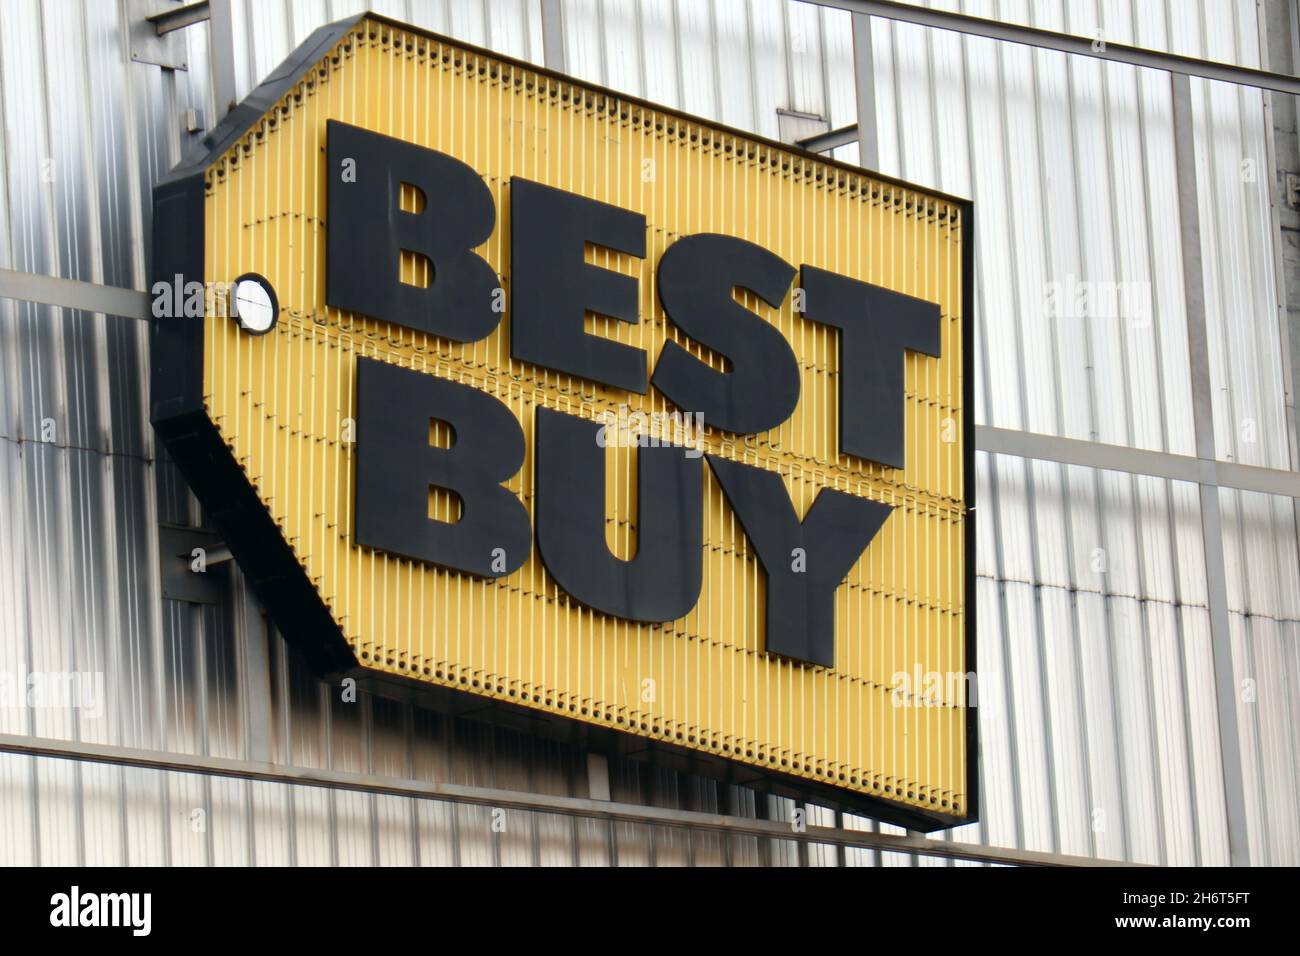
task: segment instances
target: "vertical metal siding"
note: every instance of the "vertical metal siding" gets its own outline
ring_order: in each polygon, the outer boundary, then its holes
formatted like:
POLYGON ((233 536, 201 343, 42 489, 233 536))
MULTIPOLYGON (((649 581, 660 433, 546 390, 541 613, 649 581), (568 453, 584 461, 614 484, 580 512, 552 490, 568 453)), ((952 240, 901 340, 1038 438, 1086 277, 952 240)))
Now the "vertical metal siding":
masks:
POLYGON ((778 140, 777 109, 824 115, 833 128, 856 122, 849 14, 786 0, 564 0, 569 72, 589 81, 778 140))
POLYGON ((279 3, 262 0, 232 0, 232 15, 236 44, 235 55, 237 97, 242 100, 317 27, 367 10, 505 54, 538 63, 542 62, 541 12, 539 0, 287 0, 279 3))
MULTIPOLYGON (((1194 452, 1180 260, 1169 236, 1177 227, 1168 75, 877 20, 875 35, 882 170, 974 197, 979 231, 980 422, 1189 454, 1194 452), (1063 315, 1044 309, 1047 285, 1077 278, 1150 288, 1151 322, 1123 314, 1063 315)), ((989 589, 980 606, 981 719, 987 813, 982 836, 992 842, 1173 863, 1224 863, 1227 851, 1199 516, 1194 486, 995 456, 981 462, 978 489, 982 515, 978 568, 989 589)), ((1218 448, 1222 458, 1286 468, 1288 461, 1267 194, 1263 98, 1257 90, 1197 81, 1196 128, 1218 448)), ((1239 705, 1253 861, 1296 860, 1296 747, 1294 686, 1278 675, 1295 673, 1298 581, 1294 512, 1290 501, 1222 491, 1237 676, 1259 686, 1256 701, 1239 705)), ((960 4, 963 11, 1087 35, 1103 23, 1105 38, 1258 66, 1254 4, 1028 4, 989 1, 960 4)))

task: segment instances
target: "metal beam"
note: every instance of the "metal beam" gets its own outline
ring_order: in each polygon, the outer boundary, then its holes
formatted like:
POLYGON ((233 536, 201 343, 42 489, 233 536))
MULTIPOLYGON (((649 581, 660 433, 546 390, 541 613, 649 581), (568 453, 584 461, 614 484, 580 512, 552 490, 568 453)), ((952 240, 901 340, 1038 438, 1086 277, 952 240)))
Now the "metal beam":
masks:
POLYGON ((852 17, 852 35, 855 75, 857 114, 858 119, 856 129, 849 131, 859 140, 859 165, 869 169, 876 169, 879 165, 874 78, 874 59, 871 29, 871 17, 855 13, 852 17))
MULTIPOLYGON (((1291 184, 1300 173, 1300 151, 1297 147, 1297 137, 1300 133, 1300 96, 1285 100, 1276 93, 1264 98, 1265 124, 1268 146, 1266 163, 1274 273, 1282 364, 1286 423, 1289 442, 1289 463, 1292 468, 1300 468, 1300 434, 1297 429, 1296 386, 1300 379, 1300 325, 1296 320, 1300 315, 1300 251, 1293 242, 1300 219, 1293 203, 1291 184)), ((1297 29, 1297 6, 1294 0, 1265 0, 1260 7, 1258 32, 1264 67, 1272 68, 1280 66, 1293 74, 1300 68, 1300 33, 1297 29)))
POLYGON ((170 7, 145 18, 154 25, 156 33, 159 36, 199 23, 209 21, 210 15, 209 0, 200 0, 180 7, 170 7))
POLYGON ((1110 42, 1104 37, 1084 37, 890 0, 803 0, 822 6, 845 10, 855 14, 873 16, 1093 58, 1292 94, 1300 94, 1300 78, 1294 76, 1110 42))
POLYGON ((823 153, 839 147, 859 141, 859 127, 855 124, 801 139, 796 141, 796 145, 804 149, 817 153, 823 153))
POLYGON ((210 0, 209 51, 210 68, 212 76, 212 96, 215 110, 214 123, 219 123, 237 104, 237 83, 236 79, 233 16, 231 0, 210 0))
POLYGON ((571 816, 623 823, 676 827, 746 836, 894 852, 1007 865, 1052 866, 1136 866, 1130 863, 1009 848, 992 847, 860 830, 815 826, 796 831, 788 823, 710 813, 520 791, 280 765, 218 757, 191 755, 74 741, 0 734, 0 752, 128 767, 348 791, 571 816))
MULTIPOLYGON (((270 761, 272 757, 272 733, 273 709, 270 657, 270 637, 267 620, 252 588, 234 563, 228 548, 222 547, 228 561, 232 561, 229 593, 230 629, 237 646, 236 668, 244 709, 247 754, 252 760, 270 761)), ((208 559, 209 567, 214 563, 214 555, 210 551, 208 559)))
POLYGON ((589 798, 593 800, 607 801, 611 800, 611 782, 608 758, 603 753, 588 752, 587 760, 589 798))
MULTIPOLYGON (((1265 128, 1268 134, 1268 185, 1275 284, 1278 308, 1279 342, 1282 359, 1285 410, 1290 468, 1300 470, 1300 422, 1297 415, 1297 386, 1300 382, 1300 250, 1295 241, 1300 223, 1292 187, 1300 175, 1300 97, 1293 97, 1288 101, 1278 94, 1271 94, 1265 98, 1265 128)), ((1300 70, 1300 9, 1295 0, 1263 0, 1258 27, 1264 67, 1271 69, 1281 67, 1292 74, 1300 70)), ((1297 533, 1297 547, 1300 551, 1300 499, 1293 502, 1293 525, 1297 533)))
POLYGON ((995 427, 976 425, 976 450, 992 453, 1164 478, 1300 499, 1300 473, 1117 445, 1073 439, 995 427))
POLYGON ((544 64, 548 69, 567 74, 567 59, 565 51, 562 0, 541 0, 542 33, 544 64))
MULTIPOLYGON (((1216 454, 1209 347, 1205 303, 1194 129, 1190 80, 1185 74, 1172 74, 1172 111, 1184 293, 1196 450, 1198 458, 1213 462, 1216 454)), ((1250 865, 1250 857, 1239 730, 1236 709, 1237 695, 1226 586, 1222 522, 1218 486, 1204 481, 1199 486, 1200 507, 1221 764, 1230 862, 1237 867, 1250 865)))
POLYGON ((1202 461, 1202 466, 1213 470, 1212 478, 1201 478, 1201 484, 1213 484, 1218 486, 1300 499, 1300 473, 1224 461, 1202 461))
POLYGON ((150 313, 148 295, 143 292, 39 274, 0 268, 0 298, 28 301, 59 307, 103 313, 137 319, 147 319, 150 313))
MULTIPOLYGON (((1128 447, 987 426, 976 426, 976 446, 979 451, 1199 483, 1300 499, 1300 473, 1128 447)), ((8 298, 145 320, 150 316, 149 295, 143 292, 0 268, 0 298, 8 298)))

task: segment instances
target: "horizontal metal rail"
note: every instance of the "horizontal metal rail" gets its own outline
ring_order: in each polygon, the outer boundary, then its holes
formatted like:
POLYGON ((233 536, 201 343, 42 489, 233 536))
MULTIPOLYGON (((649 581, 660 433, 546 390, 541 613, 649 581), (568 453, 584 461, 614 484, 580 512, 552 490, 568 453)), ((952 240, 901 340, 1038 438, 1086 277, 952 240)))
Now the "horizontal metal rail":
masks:
POLYGON ((796 141, 796 145, 811 152, 822 153, 859 141, 857 124, 813 135, 796 141))
POLYGON ((1200 458, 1144 449, 988 426, 976 425, 976 447, 979 451, 1163 478, 1300 499, 1300 472, 1289 471, 1200 458))
POLYGON ((0 734, 0 752, 136 768, 421 799, 634 824, 676 827, 735 835, 1008 865, 1049 866, 1130 866, 1135 864, 1093 858, 927 839, 923 837, 809 825, 801 830, 783 822, 581 798, 309 768, 283 766, 268 763, 136 749, 110 745, 0 734))
MULTIPOLYGON (((986 452, 1159 477, 1300 499, 1300 472, 1214 461, 1156 451, 981 425, 976 427, 976 449, 986 452)), ((0 297, 145 320, 150 313, 148 293, 143 292, 0 268, 0 297)))
POLYGON ((148 294, 144 292, 34 273, 0 268, 0 297, 66 308, 97 312, 135 319, 147 319, 150 314, 148 294))
POLYGON ((147 17, 148 21, 154 24, 156 35, 160 36, 192 25, 210 20, 211 14, 208 0, 199 1, 178 7, 169 7, 147 17))
POLYGON ((1290 75, 1116 43, 1103 36, 1085 37, 916 5, 895 0, 803 0, 817 5, 904 22, 1071 54, 1291 94, 1300 94, 1300 78, 1290 75))

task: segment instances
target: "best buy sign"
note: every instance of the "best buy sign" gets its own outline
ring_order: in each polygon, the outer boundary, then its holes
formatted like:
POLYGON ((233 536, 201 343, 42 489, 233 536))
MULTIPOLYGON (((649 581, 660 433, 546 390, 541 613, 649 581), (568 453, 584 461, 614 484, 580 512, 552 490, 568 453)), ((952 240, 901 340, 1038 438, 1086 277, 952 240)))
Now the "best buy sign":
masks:
POLYGON ((605 746, 695 754, 699 760, 924 828, 972 819, 973 726, 964 698, 900 692, 897 673, 970 673, 969 206, 368 16, 322 30, 215 132, 206 157, 176 171, 155 192, 155 271, 159 301, 178 301, 186 283, 227 285, 194 319, 163 305, 155 322, 154 422, 282 631, 328 673, 360 673, 376 682, 449 687, 605 746), (631 418, 632 441, 609 440, 631 418))

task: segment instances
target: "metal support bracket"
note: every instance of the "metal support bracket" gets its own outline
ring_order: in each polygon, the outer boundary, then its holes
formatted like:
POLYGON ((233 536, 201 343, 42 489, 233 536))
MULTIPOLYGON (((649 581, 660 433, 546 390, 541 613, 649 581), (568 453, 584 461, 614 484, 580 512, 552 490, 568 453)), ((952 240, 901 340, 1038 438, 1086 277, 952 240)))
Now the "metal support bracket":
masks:
POLYGON ((230 552, 215 533, 209 530, 163 524, 159 526, 159 559, 162 590, 164 599, 217 606, 223 602, 227 580, 226 565, 232 560, 230 552))
POLYGON ((155 65, 169 70, 188 70, 187 47, 181 36, 171 34, 181 26, 200 21, 196 19, 162 30, 159 25, 159 21, 171 23, 171 18, 194 7, 203 6, 205 20, 207 3, 182 5, 171 0, 127 0, 127 10, 129 29, 129 51, 132 62, 155 65))
POLYGON ((821 115, 777 108, 779 139, 785 143, 801 145, 810 139, 817 139, 824 136, 830 129, 829 121, 821 115))
POLYGON ((155 25, 156 36, 162 37, 169 33, 210 19, 210 9, 208 0, 201 0, 178 7, 172 6, 145 18, 155 25))

